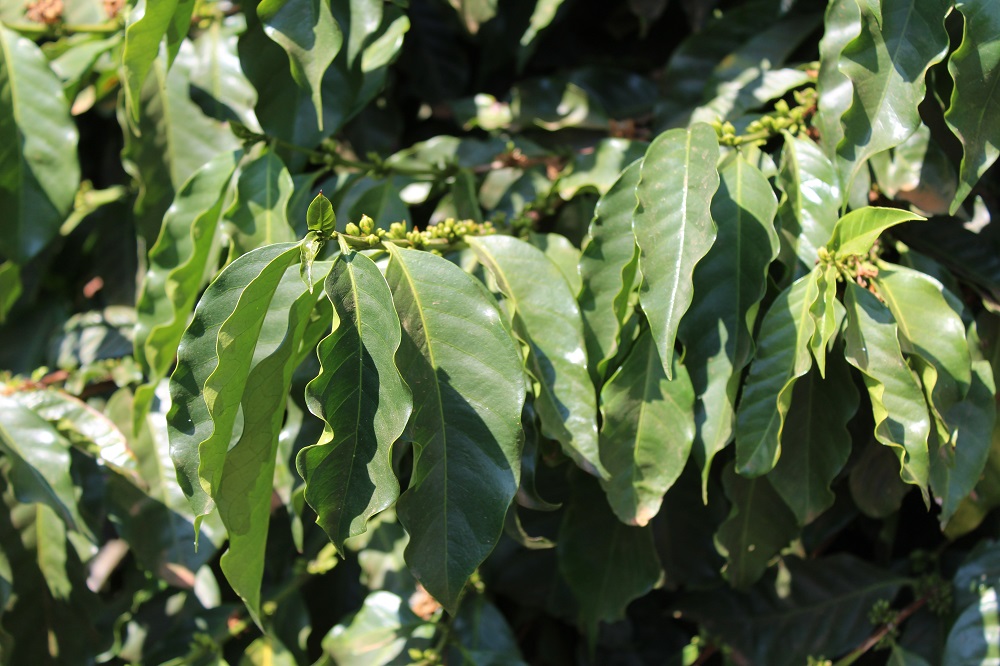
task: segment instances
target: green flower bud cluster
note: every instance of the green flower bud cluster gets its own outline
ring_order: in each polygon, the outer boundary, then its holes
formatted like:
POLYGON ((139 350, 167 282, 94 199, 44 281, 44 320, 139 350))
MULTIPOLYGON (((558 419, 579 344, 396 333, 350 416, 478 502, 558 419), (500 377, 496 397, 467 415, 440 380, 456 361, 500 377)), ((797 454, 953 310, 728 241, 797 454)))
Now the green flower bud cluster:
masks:
POLYGON ((380 242, 387 241, 403 245, 409 245, 417 249, 434 248, 460 243, 466 236, 493 235, 496 231, 491 222, 480 223, 470 220, 456 220, 449 218, 437 224, 431 225, 422 230, 408 230, 403 222, 393 222, 388 229, 375 229, 373 219, 364 215, 358 224, 350 223, 345 226, 345 235, 365 238, 371 246, 380 242))
POLYGON ((737 146, 749 143, 763 143, 784 130, 796 134, 806 129, 809 119, 816 109, 816 88, 806 88, 792 92, 796 105, 790 107, 786 100, 780 99, 774 104, 774 111, 748 123, 744 134, 737 134, 735 127, 731 122, 718 120, 711 123, 718 135, 720 144, 730 146, 737 146))

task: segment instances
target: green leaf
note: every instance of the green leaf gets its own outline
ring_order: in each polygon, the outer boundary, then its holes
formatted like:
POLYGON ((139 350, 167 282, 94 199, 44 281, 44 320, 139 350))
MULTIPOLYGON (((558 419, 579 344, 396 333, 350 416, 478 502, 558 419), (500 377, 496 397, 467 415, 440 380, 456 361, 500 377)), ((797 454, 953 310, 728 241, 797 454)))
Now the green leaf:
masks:
POLYGON ((59 81, 50 68, 41 50, 31 41, 0 25, 0 213, 5 221, 0 226, 0 255, 21 264, 39 253, 58 232, 60 226, 71 207, 80 181, 80 168, 76 153, 78 133, 59 81))
POLYGON ((10 261, 0 262, 0 324, 4 323, 10 311, 19 298, 23 289, 20 277, 20 266, 10 261))
POLYGON ((447 0, 455 9, 467 30, 471 34, 476 34, 482 24, 493 18, 497 14, 499 0, 447 0))
POLYGON ((672 130, 660 135, 649 147, 642 163, 640 181, 636 190, 638 204, 633 221, 635 237, 640 250, 639 269, 642 275, 640 302, 649 322, 666 375, 671 377, 675 338, 681 318, 690 306, 693 296, 693 273, 695 266, 711 248, 716 236, 716 229, 710 213, 711 198, 720 184, 717 169, 718 147, 716 132, 709 125, 697 124, 689 130, 672 130))
POLYGON ((757 339, 758 349, 750 369, 737 412, 736 435, 736 462, 739 473, 748 476, 758 476, 772 470, 780 455, 782 430, 791 405, 794 384, 798 378, 806 374, 812 365, 809 346, 814 330, 814 321, 809 311, 818 294, 818 268, 793 283, 777 297, 764 316, 757 339))
POLYGON ((223 123, 207 116, 190 97, 190 73, 195 64, 195 54, 188 43, 184 43, 173 66, 168 71, 165 57, 161 56, 154 62, 140 95, 141 113, 135 125, 129 122, 127 109, 119 107, 119 120, 125 136, 125 145, 122 151, 123 167, 136 181, 139 191, 135 206, 140 231, 151 245, 158 234, 161 222, 176 193, 195 172, 208 162, 222 153, 237 150, 239 143, 223 123))
POLYGON ((452 625, 452 638, 443 660, 448 663, 494 664, 508 666, 526 666, 518 647, 518 640, 512 628, 505 617, 496 606, 489 602, 485 594, 477 594, 463 604, 452 625))
POLYGON ((582 280, 579 271, 581 252, 569 239, 559 233, 550 233, 546 234, 531 232, 529 240, 535 246, 542 250, 546 257, 557 267, 569 286, 571 291, 575 295, 580 294, 582 287, 582 280))
POLYGON ((436 629, 435 624, 420 618, 411 611, 405 599, 386 591, 374 591, 366 597, 361 608, 348 622, 335 626, 324 638, 322 644, 324 653, 333 659, 335 664, 342 666, 369 666, 398 663, 408 663, 407 655, 409 649, 428 649, 436 629))
POLYGON ((224 198, 237 162, 238 154, 224 153, 195 172, 179 191, 165 217, 156 243, 149 252, 148 268, 136 305, 137 322, 134 340, 135 355, 138 362, 146 368, 152 382, 165 376, 173 364, 177 347, 200 291, 212 276, 217 260, 211 253, 217 247, 219 224, 224 198))
POLYGON ((298 662, 293 654, 275 636, 265 635, 256 639, 248 645, 239 662, 239 666, 296 666, 298 662))
POLYGON ((223 217, 230 225, 230 234, 236 256, 265 245, 295 240, 295 234, 286 217, 286 209, 293 190, 292 180, 282 160, 272 151, 267 151, 241 168, 235 187, 235 199, 223 217))
POLYGON ((143 85, 160 51, 161 42, 167 38, 168 63, 173 61, 188 30, 195 2, 191 0, 139 0, 128 13, 123 54, 124 86, 127 106, 133 119, 139 121, 141 105, 140 98, 143 85))
POLYGON ((470 219, 479 223, 483 223, 483 214, 479 203, 477 190, 476 177, 469 169, 459 169, 456 173, 450 189, 457 214, 456 218, 461 220, 470 219))
POLYGON ((345 539, 365 532, 370 517, 394 504, 399 494, 399 485, 392 468, 391 447, 402 434, 412 409, 412 398, 393 361, 401 339, 399 320, 386 282, 376 265, 366 256, 353 252, 340 255, 326 281, 325 291, 333 306, 338 324, 332 333, 320 343, 317 352, 321 366, 320 374, 308 384, 306 391, 308 407, 326 423, 321 440, 299 452, 296 465, 306 483, 305 498, 317 513, 317 520, 341 552, 345 539))
POLYGON ((865 207, 848 213, 837 221, 830 238, 825 248, 839 259, 854 255, 867 255, 874 243, 885 230, 906 221, 915 220, 924 220, 925 218, 905 210, 894 208, 865 207))
POLYGON ((1000 94, 998 84, 1000 77, 1000 48, 994 38, 1000 28, 1000 7, 988 0, 961 0, 955 4, 964 18, 964 30, 961 45, 949 58, 948 67, 954 82, 949 107, 945 115, 945 120, 961 141, 963 148, 959 185, 949 211, 953 216, 974 186, 999 155, 1000 131, 1000 94))
POLYGON ((978 600, 961 611, 951 628, 947 639, 942 657, 946 664, 958 666, 992 666, 1000 662, 996 653, 997 641, 996 637, 1000 629, 1000 602, 998 602, 997 588, 992 586, 981 586, 978 591, 978 600))
POLYGON ((873 605, 880 600, 891 601, 906 581, 902 578, 850 555, 837 554, 813 560, 801 560, 792 556, 783 560, 787 569, 787 576, 782 582, 770 579, 762 581, 746 595, 723 588, 689 593, 679 603, 681 618, 698 621, 715 634, 722 636, 751 663, 772 666, 803 666, 810 656, 823 655, 831 657, 843 654, 857 647, 873 632, 868 618, 873 605))
POLYGON ((260 626, 260 589, 263 576, 278 442, 292 375, 302 358, 301 345, 317 298, 301 284, 293 264, 300 258, 297 246, 293 245, 273 260, 245 287, 235 308, 218 331, 217 366, 205 382, 204 397, 210 415, 215 421, 215 432, 199 446, 201 481, 214 499, 229 536, 229 548, 221 559, 221 568, 234 591, 243 599, 253 620, 260 626), (231 420, 239 409, 243 415, 242 433, 236 436, 231 420))
POLYGON ((989 455, 996 418, 994 377, 988 361, 980 360, 973 363, 972 382, 965 400, 951 406, 943 416, 951 437, 951 441, 939 444, 938 451, 930 458, 930 477, 931 487, 935 495, 942 499, 939 520, 943 528, 955 513, 963 499, 972 493, 981 476, 989 455))
POLYGON ((336 217, 331 202, 320 192, 316 196, 308 207, 306 216, 307 220, 307 226, 310 231, 319 231, 325 236, 330 236, 336 230, 336 217))
POLYGON ((559 270, 539 249, 510 236, 468 237, 467 242, 496 280, 504 296, 515 333, 529 348, 526 361, 529 373, 537 384, 535 407, 541 419, 543 434, 560 442, 564 452, 589 473, 606 479, 607 473, 600 461, 596 420, 597 404, 596 391, 588 373, 582 319, 574 297, 559 270))
POLYGON ((517 59, 519 70, 523 68, 531 54, 538 34, 551 24, 555 18, 564 0, 536 0, 535 5, 530 18, 528 27, 522 35, 519 41, 520 48, 517 55, 517 59))
MULTIPOLYGON (((620 138, 607 138, 599 141, 590 153, 575 156, 571 173, 560 177, 557 184, 559 196, 568 201, 581 192, 594 188, 603 197, 608 196, 608 191, 624 176, 623 170, 635 168, 634 179, 638 178, 639 166, 632 166, 636 161, 641 159, 648 148, 648 143, 620 138)), ((628 213, 630 218, 635 205, 634 200, 628 213)), ((634 182, 631 187, 634 191, 634 182)))
POLYGON ((412 226, 411 214, 399 194, 399 189, 391 179, 381 182, 377 185, 365 191, 349 209, 348 220, 355 221, 360 220, 362 215, 367 215, 373 219, 378 227, 387 228, 393 222, 401 221, 405 223, 408 228, 412 226))
POLYGON ((632 217, 637 205, 635 190, 639 181, 641 162, 637 160, 628 166, 607 192, 598 201, 589 231, 589 241, 584 245, 579 264, 582 287, 578 295, 591 374, 596 381, 604 378, 608 363, 617 354, 622 325, 628 313, 628 297, 634 283, 638 261, 638 250, 632 230, 632 217))
POLYGON ((825 377, 826 369, 826 354, 831 342, 841 328, 845 314, 843 307, 836 297, 839 271, 836 265, 828 262, 817 274, 817 297, 810 309, 810 315, 813 319, 815 328, 809 343, 810 350, 821 376, 825 377))
MULTIPOLYGON (((225 425, 229 431, 222 446, 221 457, 217 450, 212 452, 214 466, 212 474, 222 471, 219 458, 225 456, 243 387, 234 383, 235 400, 229 401, 229 392, 222 391, 228 401, 215 405, 218 396, 213 394, 213 410, 208 407, 205 392, 210 377, 219 365, 219 351, 217 345, 222 327, 234 312, 244 292, 274 263, 264 279, 270 284, 282 275, 284 267, 293 263, 299 252, 298 244, 278 244, 258 249, 240 257, 226 268, 204 293, 178 347, 177 365, 170 378, 171 407, 168 416, 171 457, 177 469, 179 483, 198 517, 212 512, 213 502, 207 491, 212 485, 203 486, 199 469, 201 462, 200 444, 213 438, 216 444, 223 439, 222 429, 225 425)), ((241 367, 245 378, 251 358, 235 360, 241 367)))
MULTIPOLYGON (((835 157, 838 145, 844 137, 844 128, 840 120, 853 102, 853 85, 851 80, 841 69, 843 50, 861 34, 861 10, 858 0, 830 0, 824 18, 824 34, 819 43, 820 65, 816 87, 818 95, 815 124, 819 132, 823 151, 831 158, 835 157)), ((826 181, 839 193, 837 178, 826 181)))
POLYGON ((774 218, 777 205, 770 184, 759 170, 738 157, 725 165, 721 171, 720 187, 713 197, 711 212, 718 228, 716 242, 695 269, 693 278, 695 298, 680 327, 679 336, 685 347, 685 361, 697 396, 695 420, 699 425, 694 447, 694 455, 702 470, 704 488, 714 456, 732 439, 736 398, 742 370, 751 360, 754 346, 751 333, 760 301, 764 293, 767 267, 777 254, 778 239, 774 229, 774 218))
POLYGON ((40 503, 51 509, 68 527, 93 541, 93 536, 78 510, 76 491, 70 471, 70 444, 56 429, 33 411, 7 396, 0 395, 0 449, 9 464, 9 482, 18 501, 25 504, 40 503))
POLYGON ((221 20, 213 20, 192 40, 196 56, 191 69, 191 96, 210 118, 239 122, 255 133, 261 129, 253 110, 258 94, 244 74, 237 52, 238 37, 245 28, 245 19, 241 14, 221 20))
POLYGON ((859 397, 848 366, 842 359, 833 358, 825 378, 815 368, 795 385, 792 399, 795 409, 789 411, 782 434, 782 455, 776 466, 767 477, 775 491, 791 509, 800 525, 808 524, 833 505, 835 498, 829 487, 845 465, 851 452, 852 440, 847 425, 857 412, 859 397))
POLYGON ((390 246, 391 257, 385 273, 404 332, 396 364, 413 394, 413 411, 409 426, 414 449, 414 464, 410 484, 397 503, 399 518, 411 537, 405 553, 409 568, 426 589, 452 613, 456 609, 466 580, 488 555, 500 537, 507 509, 518 487, 522 433, 520 416, 525 397, 523 371, 517 348, 502 323, 501 316, 491 296, 480 283, 453 264, 432 254, 390 246))
POLYGON ((767 478, 746 479, 735 473, 732 467, 727 466, 722 477, 725 494, 732 504, 729 516, 716 532, 715 541, 727 561, 722 573, 734 588, 744 589, 758 581, 767 569, 771 559, 793 539, 798 535, 799 529, 795 516, 772 486, 767 478))
POLYGON ((674 359, 674 380, 667 379, 648 328, 638 338, 624 363, 603 388, 601 394, 603 421, 600 437, 600 457, 610 475, 602 484, 612 510, 623 523, 644 526, 657 514, 664 495, 682 473, 690 451, 695 431, 694 408, 694 392, 686 369, 674 359))
POLYGON ((925 74, 930 67, 944 58, 948 48, 948 35, 944 27, 944 19, 951 3, 946 0, 881 0, 881 21, 868 6, 861 5, 861 30, 859 35, 845 47, 841 55, 840 69, 853 83, 853 101, 842 117, 844 137, 837 146, 838 167, 842 189, 845 195, 857 174, 873 155, 901 144, 921 125, 921 119, 917 107, 925 96, 925 74))
POLYGON ((577 472, 571 476, 571 495, 560 527, 557 545, 559 569, 579 603, 579 622, 594 638, 599 621, 612 622, 623 618, 628 603, 652 590, 662 573, 654 545, 651 527, 626 526, 614 515, 595 479, 577 472))
POLYGON ((780 171, 777 181, 784 195, 778 210, 782 235, 806 268, 811 269, 818 257, 818 249, 826 244, 831 237, 838 218, 837 210, 841 199, 835 167, 818 145, 810 140, 798 138, 786 133, 781 155, 780 171))
POLYGON ((309 92, 315 110, 318 127, 322 130, 324 125, 322 86, 323 77, 343 45, 343 35, 337 22, 332 16, 328 2, 324 0, 262 0, 257 8, 257 15, 262 23, 267 36, 283 48, 289 59, 292 77, 300 88, 309 92))
MULTIPOLYGON (((941 415, 966 396, 971 382, 971 360, 961 313, 963 309, 961 302, 943 287, 941 283, 922 272, 882 262, 878 262, 878 275, 873 279, 879 294, 892 313, 898 327, 900 345, 903 352, 917 355, 933 366, 934 383, 926 387, 931 395, 933 406, 941 415)), ((929 378, 925 373, 923 382, 928 383, 929 378)))
POLYGON ((901 478, 908 483, 918 485, 925 493, 928 477, 928 442, 930 422, 922 390, 902 355, 895 322, 890 311, 868 291, 852 283, 846 283, 845 299, 848 320, 845 355, 848 361, 861 372, 871 400, 875 422, 875 437, 881 444, 892 447, 901 464, 901 478))
POLYGON ((887 197, 909 202, 926 214, 946 215, 957 188, 957 175, 949 157, 942 147, 934 140, 928 125, 921 125, 914 134, 896 148, 873 156, 870 161, 880 191, 887 197))

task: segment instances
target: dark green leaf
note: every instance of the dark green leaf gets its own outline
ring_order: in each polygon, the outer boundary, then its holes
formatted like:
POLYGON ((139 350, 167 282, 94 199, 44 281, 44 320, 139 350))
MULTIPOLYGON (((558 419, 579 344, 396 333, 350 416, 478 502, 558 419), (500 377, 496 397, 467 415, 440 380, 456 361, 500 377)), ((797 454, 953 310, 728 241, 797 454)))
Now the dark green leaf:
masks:
POLYGON ((776 464, 781 451, 781 436, 785 420, 790 409, 795 381, 808 372, 812 364, 809 346, 814 330, 814 321, 809 311, 818 294, 817 280, 819 275, 817 268, 794 283, 777 297, 765 315, 757 339, 758 349, 749 372, 737 412, 736 435, 736 455, 738 472, 747 476, 758 476, 771 470, 776 464))
POLYGON ((735 473, 732 467, 727 466, 722 477, 725 494, 732 504, 729 516, 720 526, 716 534, 716 542, 727 561, 722 573, 734 588, 741 589, 754 584, 766 571, 771 559, 794 538, 798 535, 799 531, 795 516, 774 489, 767 478, 746 479, 735 473))
MULTIPOLYGON (((481 224, 483 220, 482 210, 479 203, 475 175, 467 169, 461 169, 455 174, 451 189, 452 199, 456 208, 456 218, 463 220, 470 219, 481 224)), ((386 224, 392 220, 385 219, 386 224)))
POLYGON ((49 67, 44 55, 33 42, 0 25, 0 212, 4 220, 0 228, 0 254, 20 264, 38 254, 57 233, 73 202, 80 179, 80 168, 76 153, 78 135, 59 81, 49 67))
POLYGON ((950 666, 974 666, 997 664, 996 647, 996 636, 1000 629, 1000 603, 998 603, 997 588, 993 586, 983 586, 978 589, 978 600, 963 609, 950 630, 942 659, 950 666))
POLYGON ((570 287, 571 293, 579 295, 582 288, 582 279, 579 271, 581 252, 571 241, 561 234, 553 233, 544 234, 532 232, 529 239, 531 243, 543 251, 545 255, 558 269, 570 287))
POLYGON ((286 209, 292 193, 293 185, 291 177, 281 159, 271 150, 242 166, 235 187, 235 199, 223 217, 230 225, 230 233, 235 255, 240 255, 264 245, 295 240, 295 234, 286 218, 286 209))
POLYGON ((602 483, 610 506, 619 519, 628 524, 643 526, 658 512, 664 494, 680 476, 688 457, 694 436, 694 392, 687 370, 674 359, 674 380, 667 379, 648 328, 641 333, 624 363, 604 386, 601 393, 603 423, 600 435, 600 457, 611 477, 602 483))
MULTIPOLYGON (((606 196, 613 185, 624 176, 623 171, 633 167, 636 172, 634 178, 638 178, 638 166, 632 167, 633 163, 642 158, 648 148, 648 143, 617 138, 607 138, 597 143, 592 152, 575 157, 571 174, 559 178, 558 185, 559 196, 568 201, 585 188, 595 188, 601 196, 606 196)), ((636 207, 633 201, 631 208, 636 207)), ((630 219, 632 210, 629 211, 630 219)))
POLYGON ((504 517, 518 487, 522 433, 520 417, 525 397, 523 371, 517 348, 502 323, 501 316, 491 296, 480 283, 453 264, 432 254, 390 247, 391 258, 385 273, 404 332, 396 364, 413 394, 414 404, 409 426, 415 454, 410 486, 398 501, 398 514, 411 539, 406 549, 406 560, 415 577, 450 611, 456 610, 466 580, 494 547, 501 534, 504 517))
POLYGON ((845 193, 869 158, 880 152, 897 146, 917 130, 922 121, 916 107, 924 98, 926 86, 924 79, 928 68, 944 58, 948 47, 948 35, 944 28, 944 18, 951 3, 946 0, 881 0, 881 19, 867 5, 861 5, 861 33, 843 49, 839 67, 853 84, 853 101, 842 117, 844 137, 837 146, 838 167, 841 185, 845 193))
POLYGON ((824 379, 815 368, 795 385, 792 401, 796 407, 789 412, 782 434, 782 455, 775 468, 767 477, 774 489, 792 510, 801 526, 808 524, 834 503, 835 497, 830 488, 831 483, 845 465, 851 452, 851 435, 846 426, 857 411, 859 395, 854 385, 848 365, 841 359, 834 357, 824 379))
POLYGON ((0 262, 0 324, 4 323, 9 312, 20 296, 23 288, 20 278, 20 267, 16 264, 10 261, 0 262))
POLYGON ((310 94, 319 129, 324 129, 322 84, 324 75, 342 46, 343 38, 339 25, 330 12, 330 5, 324 0, 262 0, 257 8, 257 15, 264 26, 265 34, 285 50, 291 67, 291 74, 298 86, 310 94))
POLYGON ((211 253, 217 246, 218 224, 226 191, 235 168, 238 154, 224 153, 195 172, 179 191, 165 217, 156 243, 149 252, 149 266, 136 305, 137 323, 134 341, 136 359, 146 367, 151 380, 155 381, 165 376, 173 364, 176 350, 199 293, 211 277, 217 260, 211 253))
POLYGON ((579 265, 582 284, 579 300, 591 373, 595 380, 603 379, 609 362, 617 353, 622 324, 628 313, 628 296, 635 280, 638 258, 638 250, 632 230, 632 217, 637 205, 635 189, 639 181, 641 161, 634 161, 622 174, 598 202, 589 232, 589 240, 584 246, 579 265))
POLYGON ((964 18, 964 32, 961 44, 948 61, 948 67, 954 82, 950 104, 945 119, 962 142, 963 148, 959 187, 950 206, 950 213, 954 214, 978 181, 1000 154, 997 145, 1000 140, 1000 114, 997 109, 1000 104, 1000 48, 994 38, 1000 28, 1000 6, 988 0, 961 0, 955 4, 964 18))
POLYGON ((870 161, 879 188, 885 196, 909 202, 926 214, 946 215, 957 188, 957 176, 949 158, 943 149, 933 138, 927 125, 921 125, 914 134, 896 148, 873 156, 870 161))
POLYGON ((717 169, 718 145, 715 131, 707 125, 697 124, 690 130, 672 130, 661 135, 651 144, 643 160, 640 179, 636 192, 638 203, 633 222, 635 237, 640 250, 639 269, 642 275, 640 302, 649 322, 666 375, 670 378, 677 329, 693 298, 693 268, 708 252, 716 238, 716 226, 710 214, 711 199, 720 184, 717 169))
POLYGON ((811 268, 818 258, 817 251, 827 243, 831 237, 838 218, 837 210, 841 197, 834 165, 824 154, 817 144, 807 139, 795 138, 786 133, 781 155, 781 162, 778 184, 785 195, 781 202, 778 212, 781 223, 781 232, 804 266, 811 268))
POLYGON ((412 409, 411 395, 393 361, 401 339, 399 322, 386 281, 374 263, 364 255, 353 252, 340 255, 325 283, 326 293, 334 307, 336 328, 317 348, 322 371, 306 388, 307 402, 312 412, 327 424, 319 442, 298 453, 296 466, 306 483, 305 498, 318 514, 317 520, 339 550, 343 550, 343 540, 366 531, 369 518, 396 502, 400 488, 391 466, 391 447, 402 434, 412 409))
POLYGON ((778 240, 774 228, 776 201, 770 185, 760 171, 738 156, 723 167, 719 189, 713 197, 711 211, 718 228, 718 239, 695 269, 693 278, 695 298, 680 327, 679 336, 685 347, 685 359, 697 397, 695 422, 699 424, 694 455, 702 470, 705 485, 715 455, 732 440, 736 397, 743 369, 752 357, 754 345, 751 334, 759 302, 764 293, 767 267, 777 254, 778 240))
POLYGON ((559 441, 567 455, 588 472, 601 477, 608 476, 599 457, 596 419, 597 405, 596 391, 588 373, 582 319, 574 297, 557 267, 538 249, 513 237, 497 235, 467 239, 481 262, 489 269, 507 300, 507 307, 515 332, 529 347, 527 358, 528 371, 538 384, 534 405, 541 419, 543 434, 559 441))
POLYGON ((612 622, 623 618, 627 605, 653 588, 662 573, 653 542, 652 528, 624 525, 612 512, 596 480, 577 472, 572 475, 572 493, 560 528, 557 546, 559 569, 579 603, 579 622, 594 637, 599 621, 612 622))
POLYGON ((889 310, 868 291, 852 283, 847 283, 845 297, 848 320, 845 355, 848 361, 862 373, 871 400, 875 422, 875 437, 881 444, 892 447, 900 462, 902 479, 908 483, 917 484, 925 493, 928 477, 928 441, 930 422, 922 390, 902 355, 895 322, 889 310))

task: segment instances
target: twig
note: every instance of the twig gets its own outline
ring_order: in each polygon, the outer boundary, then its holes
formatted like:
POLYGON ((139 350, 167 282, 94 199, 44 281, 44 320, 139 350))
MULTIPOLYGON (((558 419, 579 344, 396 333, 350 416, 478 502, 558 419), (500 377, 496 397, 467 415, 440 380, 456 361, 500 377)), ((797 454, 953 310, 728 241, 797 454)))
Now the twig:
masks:
POLYGON ((860 645, 847 655, 836 662, 833 666, 849 666, 874 647, 891 632, 897 628, 907 619, 926 604, 929 596, 925 595, 917 599, 904 608, 898 613, 893 621, 883 624, 860 645))

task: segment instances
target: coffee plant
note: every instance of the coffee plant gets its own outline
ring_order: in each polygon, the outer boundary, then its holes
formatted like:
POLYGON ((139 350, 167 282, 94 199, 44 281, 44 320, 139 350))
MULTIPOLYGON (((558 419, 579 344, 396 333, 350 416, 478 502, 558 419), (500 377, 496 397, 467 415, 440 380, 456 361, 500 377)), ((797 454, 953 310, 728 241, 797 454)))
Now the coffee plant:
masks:
POLYGON ((994 0, 542 0, 259 0, 0 0, 0 495, 0 661, 5 664, 338 665, 636 664, 761 666, 997 664, 1000 651, 1000 433, 996 395, 1000 357, 1000 198, 1000 4, 994 0))

